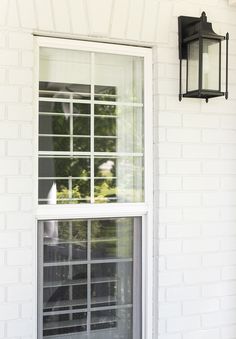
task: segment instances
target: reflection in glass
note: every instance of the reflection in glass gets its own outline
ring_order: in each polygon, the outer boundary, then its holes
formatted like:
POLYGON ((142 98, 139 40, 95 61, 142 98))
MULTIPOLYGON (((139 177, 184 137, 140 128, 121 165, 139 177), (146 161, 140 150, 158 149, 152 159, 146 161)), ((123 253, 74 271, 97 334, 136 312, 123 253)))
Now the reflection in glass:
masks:
POLYGON ((220 90, 220 70, 219 65, 220 59, 219 60, 220 51, 219 53, 220 46, 220 42, 218 41, 207 39, 203 39, 203 75, 202 77, 203 81, 202 88, 208 90, 220 90))
POLYGON ((186 90, 190 91, 197 90, 199 86, 198 82, 199 76, 199 40, 191 42, 188 45, 188 89, 186 90))
POLYGON ((40 286, 43 290, 39 294, 39 301, 42 305, 41 313, 43 338, 49 338, 53 336, 57 339, 71 339, 73 333, 77 339, 103 339, 107 337, 114 339, 141 339, 141 269, 141 229, 140 218, 114 218, 110 219, 74 220, 47 220, 39 222, 39 251, 42 251, 42 257, 39 253, 39 266, 44 268, 39 274, 40 286))

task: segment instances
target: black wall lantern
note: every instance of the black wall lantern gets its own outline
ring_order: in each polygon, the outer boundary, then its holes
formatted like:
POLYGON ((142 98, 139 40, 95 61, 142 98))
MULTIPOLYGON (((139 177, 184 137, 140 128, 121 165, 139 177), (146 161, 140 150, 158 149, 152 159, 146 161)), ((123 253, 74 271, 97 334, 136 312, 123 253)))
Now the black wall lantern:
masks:
POLYGON ((180 70, 180 87, 179 100, 181 101, 182 97, 193 98, 200 98, 205 99, 207 103, 209 98, 224 96, 227 100, 228 96, 228 45, 229 35, 228 33, 224 36, 217 35, 212 28, 212 24, 207 22, 207 18, 205 12, 203 12, 200 18, 181 16, 178 18, 179 32, 179 48, 180 70), (221 44, 222 40, 226 40, 226 88, 224 93, 221 89, 221 44), (186 59, 186 93, 182 94, 182 61, 186 59))

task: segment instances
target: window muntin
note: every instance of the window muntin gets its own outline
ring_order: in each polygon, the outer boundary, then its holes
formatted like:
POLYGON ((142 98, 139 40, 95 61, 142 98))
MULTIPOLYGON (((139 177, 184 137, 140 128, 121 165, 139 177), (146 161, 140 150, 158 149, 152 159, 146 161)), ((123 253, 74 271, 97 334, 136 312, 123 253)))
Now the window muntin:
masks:
POLYGON ((132 339, 135 332, 135 339, 141 339, 141 321, 140 317, 141 303, 141 218, 130 218, 91 219, 75 220, 45 220, 39 222, 39 229, 38 245, 40 253, 39 258, 39 267, 43 267, 39 274, 40 283, 39 312, 41 313, 39 331, 43 334, 43 338, 65 339, 70 338, 87 339, 119 338, 132 339))
POLYGON ((40 61, 39 106, 39 185, 38 200, 39 204, 67 204, 90 203, 134 202, 144 202, 144 131, 143 108, 143 57, 137 57, 46 48, 41 48, 40 61))

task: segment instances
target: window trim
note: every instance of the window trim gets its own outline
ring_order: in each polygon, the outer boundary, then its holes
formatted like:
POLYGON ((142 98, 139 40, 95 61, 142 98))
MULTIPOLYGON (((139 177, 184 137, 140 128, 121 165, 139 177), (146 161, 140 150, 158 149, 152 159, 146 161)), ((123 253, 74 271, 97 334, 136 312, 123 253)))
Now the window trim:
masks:
POLYGON ((109 43, 103 43, 54 38, 39 37, 35 37, 35 85, 34 92, 35 102, 34 104, 36 115, 34 123, 34 133, 35 137, 34 142, 35 157, 34 168, 34 199, 33 203, 36 217, 34 234, 35 242, 35 280, 34 284, 35 288, 35 338, 38 338, 37 327, 37 290, 38 286, 37 279, 37 227, 38 221, 48 219, 88 218, 92 218, 121 217, 142 217, 142 339, 152 338, 153 330, 153 261, 153 125, 152 102, 152 49, 144 47, 136 47, 124 45, 117 45, 109 43), (144 191, 145 201, 142 203, 114 203, 104 204, 101 210, 101 204, 95 204, 65 205, 61 209, 62 205, 38 205, 38 101, 39 61, 39 51, 40 47, 78 50, 82 51, 135 56, 139 56, 144 58, 144 166, 145 170, 144 183, 144 191))

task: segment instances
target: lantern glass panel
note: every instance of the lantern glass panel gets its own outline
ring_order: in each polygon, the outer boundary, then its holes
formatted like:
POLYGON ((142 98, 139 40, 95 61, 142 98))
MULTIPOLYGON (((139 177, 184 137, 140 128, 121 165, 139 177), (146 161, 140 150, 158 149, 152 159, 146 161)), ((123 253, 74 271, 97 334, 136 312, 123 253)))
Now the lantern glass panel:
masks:
POLYGON ((207 39, 203 39, 203 58, 202 79, 202 88, 206 90, 220 90, 220 42, 216 40, 207 39))
POLYGON ((187 91, 191 91, 198 90, 198 86, 199 66, 199 40, 197 40, 190 42, 188 45, 188 63, 187 68, 188 66, 187 75, 187 91))

